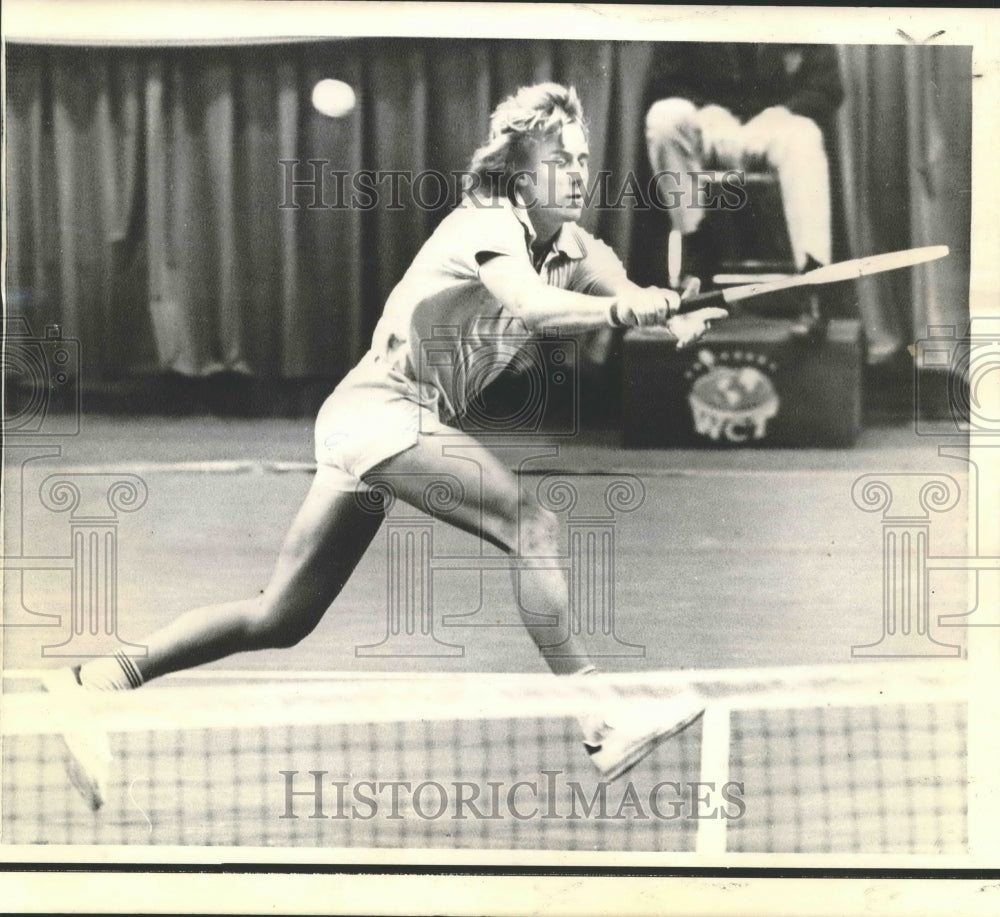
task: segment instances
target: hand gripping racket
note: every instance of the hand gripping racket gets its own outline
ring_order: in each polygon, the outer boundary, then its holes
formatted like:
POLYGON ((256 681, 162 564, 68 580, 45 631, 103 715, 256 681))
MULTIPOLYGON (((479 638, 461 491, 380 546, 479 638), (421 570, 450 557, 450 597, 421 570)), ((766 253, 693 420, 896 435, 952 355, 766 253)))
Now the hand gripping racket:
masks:
POLYGON ((820 267, 805 273, 770 281, 737 286, 694 296, 680 303, 679 313, 687 313, 708 307, 720 307, 734 311, 732 304, 754 297, 797 287, 819 285, 855 279, 869 275, 911 266, 947 256, 949 252, 948 246, 937 245, 875 255, 820 267))

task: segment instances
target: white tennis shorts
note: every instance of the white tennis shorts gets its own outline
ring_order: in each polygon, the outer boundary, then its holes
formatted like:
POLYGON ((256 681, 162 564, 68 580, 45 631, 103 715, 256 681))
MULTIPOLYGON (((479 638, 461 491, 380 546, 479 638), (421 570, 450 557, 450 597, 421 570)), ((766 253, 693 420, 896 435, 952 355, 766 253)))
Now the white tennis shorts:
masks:
POLYGON ((316 462, 336 472, 343 492, 357 492, 369 489, 362 479, 363 475, 385 460, 414 446, 420 434, 444 434, 461 432, 443 423, 439 417, 437 393, 429 386, 422 386, 387 366, 374 353, 370 353, 350 372, 325 401, 317 415, 314 436, 316 462))

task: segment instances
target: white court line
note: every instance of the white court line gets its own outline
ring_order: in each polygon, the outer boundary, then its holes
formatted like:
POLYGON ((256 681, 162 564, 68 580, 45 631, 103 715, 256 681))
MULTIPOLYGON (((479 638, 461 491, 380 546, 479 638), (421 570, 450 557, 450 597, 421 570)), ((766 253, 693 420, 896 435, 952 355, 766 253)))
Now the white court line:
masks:
POLYGON ((47 465, 39 464, 39 468, 58 469, 59 474, 65 474, 176 473, 238 474, 295 471, 315 472, 316 464, 312 462, 267 462, 248 460, 210 460, 203 461, 148 462, 93 464, 76 464, 60 462, 47 465))
MULTIPOLYGON (((316 462, 231 460, 210 460, 206 461, 138 462, 128 464, 88 464, 54 463, 50 465, 39 464, 40 469, 58 469, 60 474, 179 473, 202 474, 222 474, 315 473, 316 462)), ((589 467, 570 467, 554 465, 522 470, 522 475, 534 477, 550 474, 562 474, 574 476, 607 476, 628 474, 640 477, 721 478, 768 477, 813 477, 819 475, 856 477, 870 473, 871 469, 811 468, 784 469, 778 468, 753 469, 671 468, 637 468, 633 466, 589 467)))

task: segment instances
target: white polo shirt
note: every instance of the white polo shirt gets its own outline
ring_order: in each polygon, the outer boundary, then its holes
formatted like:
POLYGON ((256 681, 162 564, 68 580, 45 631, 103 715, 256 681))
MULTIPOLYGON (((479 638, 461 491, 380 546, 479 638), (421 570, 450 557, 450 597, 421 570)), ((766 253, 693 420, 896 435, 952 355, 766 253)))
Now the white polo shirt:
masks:
MULTIPOLYGON (((420 250, 391 295, 373 335, 372 358, 416 382, 425 397, 436 397, 442 419, 459 416, 471 400, 504 369, 532 336, 520 317, 497 300, 479 280, 479 268, 492 255, 507 255, 532 264, 531 246, 537 237, 525 209, 505 198, 468 200, 446 217, 420 250)), ((564 224, 537 272, 546 284, 591 295, 610 295, 627 279, 624 267, 613 251, 575 223, 564 224)))

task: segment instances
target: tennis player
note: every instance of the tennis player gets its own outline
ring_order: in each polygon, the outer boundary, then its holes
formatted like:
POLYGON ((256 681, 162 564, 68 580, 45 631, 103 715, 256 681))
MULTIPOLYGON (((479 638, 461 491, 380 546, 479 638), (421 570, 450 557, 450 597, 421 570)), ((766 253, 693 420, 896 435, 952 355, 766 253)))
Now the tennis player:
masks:
MULTIPOLYGON (((517 476, 456 424, 470 401, 532 337, 550 328, 569 333, 611 326, 665 326, 682 346, 696 340, 724 310, 710 309, 676 315, 681 298, 675 291, 635 286, 610 248, 579 227, 590 154, 577 91, 547 83, 522 88, 493 111, 488 142, 474 153, 463 203, 441 222, 390 295, 367 354, 323 404, 315 425, 316 476, 286 538, 269 583, 260 596, 190 611, 145 639, 146 657, 107 656, 49 674, 43 685, 69 704, 93 700, 90 692, 134 689, 155 678, 245 651, 292 646, 311 632, 338 595, 378 531, 384 513, 371 510, 379 495, 370 482, 380 474, 391 475, 396 498, 423 509, 422 495, 433 476, 461 484, 462 503, 441 517, 520 559, 514 574, 520 608, 568 620, 568 589, 564 574, 541 561, 559 554, 555 517, 520 488, 517 476), (486 372, 473 366, 481 352, 486 372)), ((612 780, 643 758, 660 740, 683 729, 700 715, 705 705, 695 693, 681 692, 640 717, 610 692, 604 702, 580 716, 583 744, 601 775, 612 780)), ((106 735, 83 732, 67 736, 74 782, 94 808, 101 806, 110 774, 111 757, 106 735)), ((586 648, 571 630, 558 655, 545 655, 552 631, 522 612, 525 626, 555 675, 594 675, 586 648)))

